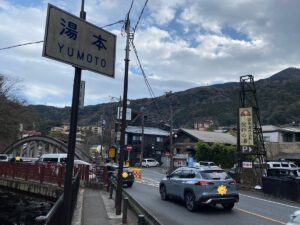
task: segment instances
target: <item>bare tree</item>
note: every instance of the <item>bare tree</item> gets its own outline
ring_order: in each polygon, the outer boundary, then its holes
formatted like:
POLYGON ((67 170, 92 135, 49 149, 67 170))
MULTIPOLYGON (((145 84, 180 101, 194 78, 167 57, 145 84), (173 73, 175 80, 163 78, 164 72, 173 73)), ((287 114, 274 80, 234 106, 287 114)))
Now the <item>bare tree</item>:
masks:
POLYGON ((19 91, 18 81, 9 79, 2 75, 0 75, 0 153, 4 147, 10 144, 18 138, 20 124, 24 124, 25 127, 29 124, 32 124, 33 120, 33 113, 25 106, 25 102, 20 95, 20 89, 19 91))

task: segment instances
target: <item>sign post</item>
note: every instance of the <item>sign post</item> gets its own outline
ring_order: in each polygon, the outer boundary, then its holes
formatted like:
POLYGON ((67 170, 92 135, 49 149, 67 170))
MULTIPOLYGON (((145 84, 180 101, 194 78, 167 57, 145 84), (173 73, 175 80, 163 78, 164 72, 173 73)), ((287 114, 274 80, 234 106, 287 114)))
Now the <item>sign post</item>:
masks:
POLYGON ((106 75, 110 77, 114 78, 116 36, 85 21, 86 17, 86 13, 84 10, 84 0, 82 0, 81 9, 79 18, 52 5, 48 4, 47 18, 44 41, 43 52, 43 56, 66 63, 73 65, 75 68, 70 124, 70 130, 68 142, 68 149, 66 170, 64 184, 64 196, 63 200, 64 210, 63 225, 71 225, 72 215, 71 209, 72 207, 72 194, 72 178, 73 170, 76 139, 77 123, 79 103, 81 76, 82 69, 85 69, 106 75))

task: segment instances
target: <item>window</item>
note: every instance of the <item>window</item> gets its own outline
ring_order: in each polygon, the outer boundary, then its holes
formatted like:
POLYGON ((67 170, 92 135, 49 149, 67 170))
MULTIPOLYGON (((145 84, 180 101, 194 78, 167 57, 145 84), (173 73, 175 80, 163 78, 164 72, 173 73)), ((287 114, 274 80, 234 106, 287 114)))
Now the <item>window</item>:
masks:
POLYGON ((181 170, 176 170, 178 171, 174 171, 170 176, 170 177, 175 178, 179 178, 181 173, 181 170))
POLYGON ((192 170, 183 170, 180 176, 180 178, 187 179, 195 178, 195 172, 192 170))
POLYGON ((142 140, 142 136, 140 136, 134 135, 133 137, 132 135, 132 139, 135 143, 137 141, 141 141, 142 140))
POLYGON ((285 132, 287 133, 283 133, 283 142, 293 142, 293 133, 285 132))
POLYGON ((156 137, 156 142, 163 142, 163 138, 161 137, 156 137))
POLYGON ((300 133, 296 133, 295 136, 295 140, 296 142, 300 142, 300 133))
POLYGON ((270 136, 263 136, 264 142, 270 142, 270 136))

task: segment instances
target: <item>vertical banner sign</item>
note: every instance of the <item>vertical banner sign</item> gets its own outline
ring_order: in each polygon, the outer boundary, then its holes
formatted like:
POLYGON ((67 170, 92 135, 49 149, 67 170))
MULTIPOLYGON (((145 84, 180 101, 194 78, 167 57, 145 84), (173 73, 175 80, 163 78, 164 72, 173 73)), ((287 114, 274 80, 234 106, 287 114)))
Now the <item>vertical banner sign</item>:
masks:
POLYGON ((80 108, 84 108, 84 103, 85 89, 85 81, 81 81, 80 86, 79 102, 79 106, 80 108))
POLYGON ((114 78, 115 66, 116 36, 82 19, 75 16, 48 3, 48 8, 46 26, 43 50, 43 56, 66 63, 70 64, 77 67, 106 75, 113 78, 114 78))
POLYGON ((253 136, 253 121, 252 108, 250 107, 248 108, 240 108, 239 111, 240 130, 240 145, 243 146, 252 146, 254 145, 253 136))

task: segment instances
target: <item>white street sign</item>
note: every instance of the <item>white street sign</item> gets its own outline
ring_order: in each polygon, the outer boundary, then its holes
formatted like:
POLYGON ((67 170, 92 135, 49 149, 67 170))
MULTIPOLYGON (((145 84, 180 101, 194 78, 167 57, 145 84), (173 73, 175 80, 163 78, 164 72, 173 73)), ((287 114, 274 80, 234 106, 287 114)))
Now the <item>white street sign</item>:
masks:
MULTIPOLYGON (((132 111, 131 108, 127 108, 126 113, 126 120, 131 120, 132 111)), ((122 118, 122 111, 123 107, 118 107, 117 114, 117 119, 121 120, 122 118)))
POLYGON ((77 67, 106 75, 114 79, 115 69, 116 36, 100 28, 54 6, 48 3, 48 8, 46 26, 43 50, 43 56, 66 63, 70 64, 77 67))
POLYGON ((242 165, 243 168, 252 168, 253 166, 252 162, 243 162, 242 165))

